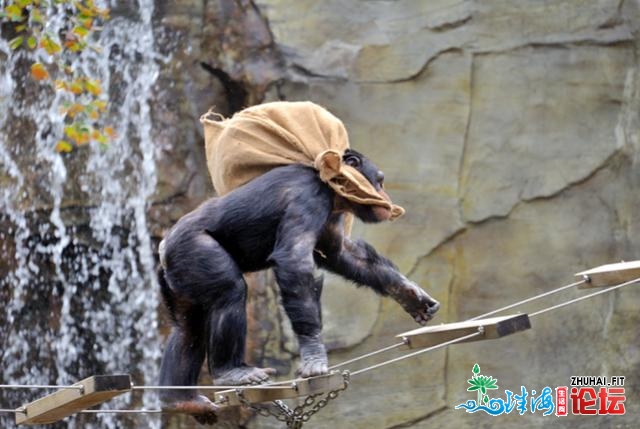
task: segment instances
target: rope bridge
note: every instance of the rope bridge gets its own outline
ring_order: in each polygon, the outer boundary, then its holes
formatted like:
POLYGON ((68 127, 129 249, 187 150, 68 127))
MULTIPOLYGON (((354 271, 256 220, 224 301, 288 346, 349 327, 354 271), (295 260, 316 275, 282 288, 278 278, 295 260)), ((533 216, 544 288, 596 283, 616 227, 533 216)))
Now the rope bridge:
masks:
POLYGON ((575 274, 581 280, 500 308, 465 321, 424 327, 397 335, 401 340, 391 345, 332 366, 328 374, 309 378, 288 380, 253 386, 154 386, 134 385, 129 374, 91 376, 70 386, 2 384, 0 389, 55 389, 55 392, 15 409, 0 409, 1 413, 14 413, 16 424, 32 425, 53 423, 76 413, 156 414, 174 412, 160 409, 88 409, 123 394, 134 391, 157 390, 196 390, 207 391, 213 394, 213 402, 220 407, 245 407, 253 410, 264 416, 272 416, 285 423, 288 428, 298 428, 348 387, 351 378, 399 361, 458 343, 500 338, 531 328, 531 319, 560 308, 640 282, 640 261, 604 265, 575 274), (530 314, 518 314, 502 316, 493 316, 502 312, 574 287, 582 289, 605 288, 542 309, 530 314), (409 350, 401 355, 352 372, 338 369, 367 358, 385 353, 397 349, 409 350), (291 409, 283 400, 305 397, 301 405, 291 409))

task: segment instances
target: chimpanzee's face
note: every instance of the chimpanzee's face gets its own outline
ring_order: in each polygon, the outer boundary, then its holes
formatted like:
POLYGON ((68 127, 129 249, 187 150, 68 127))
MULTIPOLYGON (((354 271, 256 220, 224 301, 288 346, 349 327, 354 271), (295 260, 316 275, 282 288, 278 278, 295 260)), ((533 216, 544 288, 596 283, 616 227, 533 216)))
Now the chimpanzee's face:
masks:
MULTIPOLYGON (((363 155, 358 152, 348 148, 343 155, 343 162, 348 165, 358 170, 374 187, 383 198, 389 202, 391 202, 390 198, 384 190, 384 174, 373 162, 363 155)), ((382 206, 372 205, 364 205, 352 203, 350 205, 354 214, 363 221, 369 223, 375 223, 388 220, 391 215, 391 211, 382 206)))

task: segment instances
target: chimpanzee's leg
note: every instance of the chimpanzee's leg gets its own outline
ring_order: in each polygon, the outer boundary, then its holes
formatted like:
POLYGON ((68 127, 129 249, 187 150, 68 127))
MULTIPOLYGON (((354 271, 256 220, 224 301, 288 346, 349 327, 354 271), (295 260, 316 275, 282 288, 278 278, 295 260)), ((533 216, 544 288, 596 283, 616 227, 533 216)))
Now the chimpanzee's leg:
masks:
POLYGON ((233 270, 229 266, 228 280, 224 285, 227 289, 225 295, 219 299, 211 306, 207 329, 208 341, 208 365, 210 373, 217 385, 232 385, 255 384, 267 381, 270 375, 274 374, 275 370, 268 368, 260 368, 248 366, 244 362, 246 331, 247 326, 246 315, 246 294, 247 286, 239 269, 235 265, 233 270))
MULTIPOLYGON (((194 306, 187 311, 181 311, 177 316, 176 323, 170 335, 165 350, 161 367, 160 384, 165 386, 184 385, 196 385, 201 366, 204 361, 206 349, 206 342, 202 332, 205 323, 203 310, 194 306)), ((194 391, 184 390, 180 395, 188 399, 196 396, 194 391)))
MULTIPOLYGON (((162 366, 160 370, 160 386, 196 386, 205 354, 206 344, 204 336, 200 334, 204 325, 204 313, 202 309, 194 307, 187 311, 181 312, 180 316, 176 313, 176 325, 170 335, 162 360, 162 366)), ((161 390, 160 396, 165 409, 192 414, 201 424, 212 424, 216 422, 218 407, 207 398, 198 394, 196 390, 161 390)))
MULTIPOLYGON (((206 317, 206 311, 201 307, 179 297, 172 291, 165 278, 164 271, 160 271, 159 279, 165 301, 173 319, 174 326, 165 349, 162 361, 159 385, 170 386, 196 385, 206 350, 206 339, 203 334, 206 317)), ((196 390, 161 390, 160 395, 164 409, 192 414, 200 423, 207 424, 215 423, 217 419, 216 415, 218 408, 207 398, 197 394, 196 390)))
POLYGON ((197 360, 201 366, 206 349, 210 373, 217 384, 244 384, 262 381, 268 378, 268 371, 243 365, 246 333, 246 316, 245 311, 246 285, 239 269, 229 254, 206 232, 188 231, 174 231, 167 239, 165 246, 166 276, 172 293, 176 298, 177 304, 173 305, 178 332, 173 343, 182 347, 168 348, 169 360, 181 365, 163 368, 162 378, 171 384, 196 385, 199 368, 191 368, 197 360), (182 322, 197 316, 197 320, 190 323, 182 322))
MULTIPOLYGON (((182 311, 176 315, 176 321, 164 351, 160 374, 160 384, 164 386, 196 385, 201 366, 204 361, 206 348, 206 342, 203 336, 199 334, 204 326, 203 310, 194 307, 189 310, 190 315, 182 311)), ((175 392, 174 396, 179 396, 185 399, 190 399, 196 396, 195 391, 185 390, 175 392)))

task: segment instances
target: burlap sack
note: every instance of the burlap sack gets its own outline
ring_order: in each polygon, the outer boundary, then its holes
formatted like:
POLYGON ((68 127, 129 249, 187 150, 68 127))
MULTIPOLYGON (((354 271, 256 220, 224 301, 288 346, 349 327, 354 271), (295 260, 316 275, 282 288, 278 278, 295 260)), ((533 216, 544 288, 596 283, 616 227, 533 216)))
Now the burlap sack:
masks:
POLYGON ((384 199, 361 173, 342 162, 342 156, 349 145, 346 129, 340 120, 323 108, 311 102, 273 102, 250 107, 235 114, 232 118, 221 120, 221 116, 209 111, 199 119, 204 126, 207 163, 214 187, 219 195, 223 195, 276 167, 297 163, 311 166, 319 172, 319 177, 339 195, 356 203, 381 206, 390 211, 390 221, 404 214, 404 209, 384 199))

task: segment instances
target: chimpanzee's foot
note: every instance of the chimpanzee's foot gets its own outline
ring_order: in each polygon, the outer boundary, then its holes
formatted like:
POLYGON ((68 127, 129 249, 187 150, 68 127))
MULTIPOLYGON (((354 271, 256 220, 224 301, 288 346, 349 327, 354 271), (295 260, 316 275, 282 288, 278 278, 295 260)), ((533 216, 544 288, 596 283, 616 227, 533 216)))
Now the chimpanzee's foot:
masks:
POLYGON ((396 301, 401 304, 405 311, 411 315, 415 321, 424 326, 429 320, 431 320, 440 307, 440 303, 431 297, 423 290, 418 286, 410 282, 405 284, 403 288, 398 288, 393 295, 396 301))
POLYGON ((244 365, 243 366, 229 369, 219 369, 214 371, 214 385, 240 385, 259 384, 267 382, 270 376, 276 374, 276 370, 272 368, 261 368, 244 365))
POLYGON ((296 371, 297 375, 304 378, 326 374, 328 371, 328 359, 324 345, 321 340, 320 335, 310 336, 302 335, 298 335, 298 339, 301 359, 302 360, 300 368, 296 371))
POLYGON ((311 359, 302 362, 300 368, 296 372, 297 375, 303 378, 306 378, 321 375, 328 373, 328 363, 326 359, 311 359))
POLYGON ((180 399, 172 401, 163 401, 162 409, 167 412, 171 412, 191 414, 199 423, 204 425, 206 424, 211 425, 217 422, 218 419, 217 414, 220 408, 204 396, 199 395, 191 399, 180 399))

